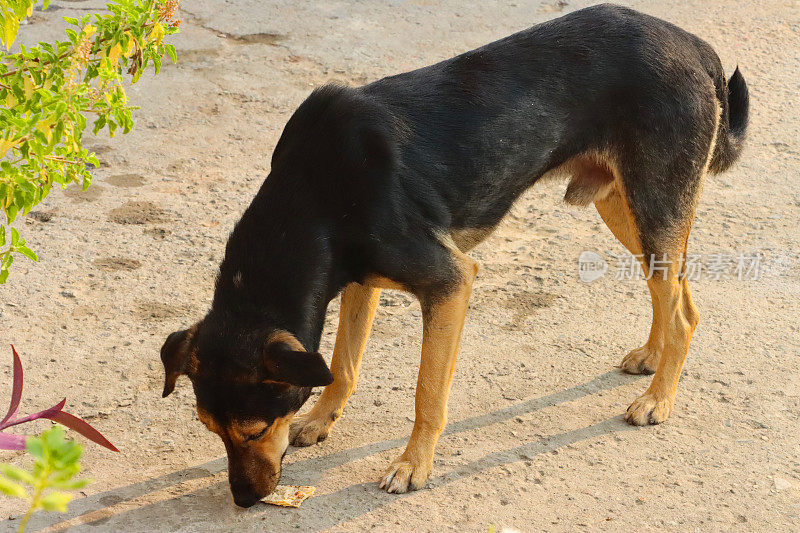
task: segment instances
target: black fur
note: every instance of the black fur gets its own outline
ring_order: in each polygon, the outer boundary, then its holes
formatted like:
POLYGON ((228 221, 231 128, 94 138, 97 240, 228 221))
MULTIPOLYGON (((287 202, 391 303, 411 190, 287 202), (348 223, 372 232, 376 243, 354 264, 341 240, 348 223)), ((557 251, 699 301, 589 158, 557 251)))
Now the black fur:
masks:
MULTIPOLYGON (((354 89, 330 85, 314 91, 290 119, 274 152, 271 174, 232 233, 219 274, 212 311, 207 320, 221 331, 252 330, 266 325, 288 329, 311 351, 317 350, 327 304, 347 282, 356 281, 371 273, 386 276, 423 294, 438 291, 455 275, 446 252, 433 235, 456 229, 490 227, 499 223, 517 197, 547 172, 586 150, 611 148, 620 154, 623 176, 644 242, 645 253, 659 253, 657 241, 684 219, 683 208, 699 189, 699 171, 712 139, 717 105, 723 108, 712 169, 723 170, 739 155, 747 120, 747 88, 738 70, 727 85, 718 57, 706 42, 669 23, 620 6, 602 5, 577 11, 440 63, 354 89)), ((230 352, 230 342, 219 347, 230 352)))
POLYGON ((746 131, 749 120, 749 91, 746 83, 737 66, 726 87, 723 77, 721 86, 717 88, 722 108, 720 130, 714 153, 709 168, 710 172, 717 173, 724 172, 738 159, 743 148, 746 135, 746 131))
MULTIPOLYGON (((504 217, 515 200, 547 172, 590 150, 614 154, 645 254, 660 254, 669 236, 683 230, 696 199, 715 133, 718 140, 709 169, 721 172, 740 154, 748 117, 748 89, 738 69, 727 84, 719 58, 706 42, 669 23, 620 6, 602 5, 577 11, 434 65, 355 88, 328 86, 315 90, 289 120, 273 154, 271 173, 231 234, 219 272, 213 303, 193 342, 203 378, 194 380, 198 403, 216 415, 243 412, 273 418, 297 408, 308 398, 310 388, 240 383, 261 375, 262 354, 267 337, 276 329, 291 331, 309 352, 318 351, 327 305, 347 283, 362 281, 367 275, 380 275, 403 285, 421 298, 434 298, 447 291, 459 275, 439 237, 455 230, 493 227, 504 217), (722 118, 715 132, 717 110, 722 118)), ((303 358, 288 359, 280 364, 296 364, 302 372, 303 358)))
POLYGON ((166 340, 160 351, 160 355, 165 372, 165 382, 162 394, 162 397, 166 397, 173 392, 177 378, 181 375, 185 373, 189 353, 183 349, 190 330, 182 330, 171 333, 166 340))

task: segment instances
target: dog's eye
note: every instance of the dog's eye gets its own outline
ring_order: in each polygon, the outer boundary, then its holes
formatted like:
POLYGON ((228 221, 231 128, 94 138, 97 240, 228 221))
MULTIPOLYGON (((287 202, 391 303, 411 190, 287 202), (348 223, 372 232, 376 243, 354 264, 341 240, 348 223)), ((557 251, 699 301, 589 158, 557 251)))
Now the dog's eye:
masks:
POLYGON ((251 435, 246 438, 246 441, 252 441, 257 440, 264 436, 268 430, 270 426, 265 426, 262 430, 255 434, 251 435))

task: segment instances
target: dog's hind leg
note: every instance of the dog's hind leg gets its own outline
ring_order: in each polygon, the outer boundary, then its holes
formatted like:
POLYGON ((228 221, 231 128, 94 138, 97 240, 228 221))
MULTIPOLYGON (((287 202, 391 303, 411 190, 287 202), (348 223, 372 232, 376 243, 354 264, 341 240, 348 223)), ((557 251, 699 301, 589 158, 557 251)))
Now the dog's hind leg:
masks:
MULTIPOLYGON (((619 187, 615 186, 605 198, 596 201, 595 205, 600 215, 615 237, 635 256, 642 266, 644 272, 648 269, 644 259, 636 230, 627 203, 621 195, 619 187)), ((651 298, 653 309, 653 318, 650 333, 647 341, 644 345, 629 352, 624 358, 620 366, 624 371, 633 374, 651 374, 655 372, 663 346, 663 332, 661 327, 660 316, 658 312, 657 295, 651 289, 651 298)))
POLYGON ((661 423, 669 417, 673 409, 678 384, 691 339, 699 321, 699 314, 692 300, 686 276, 686 256, 687 244, 704 178, 714 152, 720 117, 720 107, 712 87, 693 90, 683 91, 681 108, 666 114, 662 109, 631 118, 631 123, 615 132, 609 153, 613 155, 613 188, 608 194, 595 200, 598 210, 612 231, 633 254, 640 255, 652 299, 653 323, 647 345, 627 355, 621 366, 625 371, 636 373, 656 371, 648 390, 629 406, 625 418, 630 424, 640 425, 661 423))
POLYGON ((422 488, 426 483, 432 467, 435 445, 445 425, 447 404, 459 343, 474 279, 478 271, 477 263, 457 249, 450 238, 450 257, 457 271, 456 278, 443 294, 418 294, 423 310, 423 341, 421 362, 416 392, 415 405, 416 417, 412 433, 405 451, 389 466, 380 483, 380 487, 391 493, 401 493, 422 488))
POLYGON ((335 380, 325 388, 314 406, 306 415, 299 416, 292 422, 290 430, 290 440, 294 446, 308 446, 324 440, 327 436, 333 423, 340 417, 347 401, 356 388, 362 357, 379 301, 380 289, 354 283, 347 286, 342 294, 339 325, 331 363, 331 371, 335 380))
POLYGON ((671 264, 667 271, 654 273, 648 282, 651 292, 657 299, 657 311, 663 324, 664 342, 658 366, 651 384, 645 393, 631 404, 626 413, 625 419, 633 425, 659 424, 669 417, 673 409, 679 379, 686 357, 690 341, 699 320, 699 315, 693 303, 686 279, 679 279, 679 270, 683 252, 665 254, 671 264))
POLYGON ((633 227, 645 259, 644 271, 648 279, 648 286, 653 299, 654 321, 653 330, 661 334, 661 343, 651 346, 659 349, 653 360, 658 362, 653 380, 645 393, 631 404, 626 413, 626 420, 633 425, 659 424, 669 417, 673 409, 678 383, 692 337, 699 320, 699 314, 693 303, 685 273, 686 247, 704 171, 702 164, 696 166, 690 162, 685 172, 647 187, 642 179, 636 194, 625 194, 625 186, 633 186, 635 181, 621 187, 620 196, 628 207, 622 211, 628 217, 628 223, 633 227), (668 189, 658 190, 658 184, 668 189))

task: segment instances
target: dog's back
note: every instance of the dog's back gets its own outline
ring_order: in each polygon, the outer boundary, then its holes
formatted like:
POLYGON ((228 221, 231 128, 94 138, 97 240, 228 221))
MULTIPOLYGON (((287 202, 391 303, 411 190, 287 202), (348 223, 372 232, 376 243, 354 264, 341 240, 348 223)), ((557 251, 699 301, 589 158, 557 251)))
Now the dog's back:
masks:
POLYGON ((641 143, 643 135, 659 136, 661 145, 677 147, 687 139, 687 132, 692 132, 698 109, 716 94, 721 111, 719 153, 714 159, 711 170, 722 170, 736 159, 746 123, 746 87, 738 73, 732 80, 739 104, 734 110, 732 136, 728 136, 728 96, 722 66, 714 50, 701 39, 665 21, 623 7, 604 4, 571 13, 429 67, 379 80, 356 91, 388 111, 403 134, 398 136, 402 175, 421 195, 415 199, 435 211, 448 213, 452 227, 483 227, 495 225, 517 197, 547 171, 556 168, 578 154, 622 144, 641 143))

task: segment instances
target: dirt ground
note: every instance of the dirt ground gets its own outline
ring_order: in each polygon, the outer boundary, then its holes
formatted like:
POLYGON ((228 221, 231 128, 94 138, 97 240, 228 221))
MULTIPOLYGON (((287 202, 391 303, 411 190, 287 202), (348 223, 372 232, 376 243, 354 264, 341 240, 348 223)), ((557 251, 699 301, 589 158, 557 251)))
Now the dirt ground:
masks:
MULTIPOLYGON (((750 86, 752 105, 749 145, 740 163, 727 174, 707 179, 689 249, 703 256, 763 253, 758 279, 702 279, 691 284, 701 315, 671 419, 658 427, 630 428, 621 414, 646 387, 649 378, 621 374, 615 367, 627 352, 645 341, 650 323, 649 295, 643 280, 616 279, 612 256, 624 251, 593 210, 563 205, 564 182, 537 186, 522 198, 497 233, 471 253, 481 265, 467 320, 450 403, 449 424, 439 443, 429 487, 400 497, 377 490, 378 475, 401 450, 411 430, 421 331, 420 305, 401 293, 385 292, 368 348, 358 389, 327 441, 315 447, 289 450, 282 482, 315 485, 319 494, 294 510, 258 505, 245 511, 234 506, 228 492, 223 444, 195 418, 191 388, 184 378, 170 398, 160 399, 163 375, 157 352, 168 333, 198 320, 208 307, 226 236, 268 173, 270 154, 289 115, 314 87, 332 80, 355 85, 440 60, 585 5, 590 2, 379 0, 352 1, 184 0, 182 31, 175 39, 180 61, 155 78, 146 75, 128 94, 139 107, 136 130, 126 137, 88 140, 104 162, 88 192, 55 192, 19 226, 41 260, 16 262, 9 284, 0 287, 0 339, 14 343, 24 359, 27 380, 22 410, 35 411, 68 396, 67 409, 91 421, 122 450, 118 455, 87 445, 83 468, 94 481, 64 515, 38 515, 32 529, 91 531, 333 530, 488 531, 491 525, 528 531, 623 530, 797 530, 800 525, 800 231, 798 76, 800 69, 800 1, 733 2, 698 0, 675 2, 633 1, 625 4, 673 22, 705 38, 717 49, 729 74, 738 62, 750 86), (577 259, 582 250, 593 250, 610 262, 607 275, 589 284, 579 281, 577 259)), ((26 42, 63 34, 62 16, 97 10, 99 0, 55 0, 47 13, 37 12, 21 32, 26 42)), ((3 498, 0 529, 15 529, 22 507, 3 498)), ((339 305, 332 303, 321 348, 328 358, 332 349, 339 305)), ((10 353, 3 353, 1 383, 10 383, 10 353)), ((5 453, 1 458, 22 463, 20 454, 5 453)))

